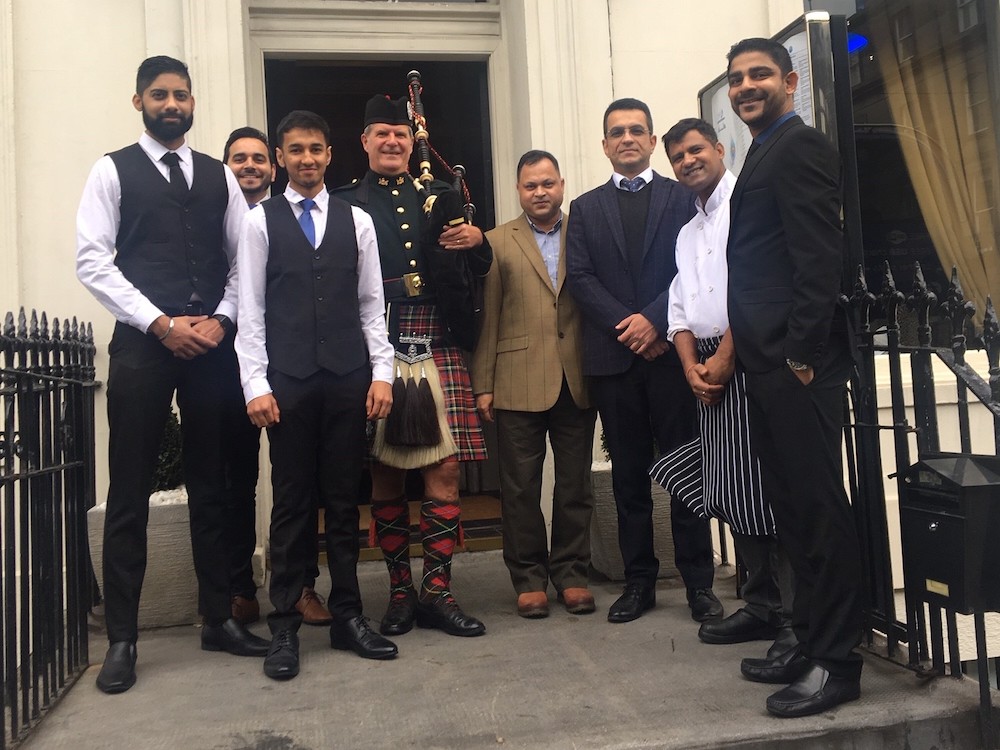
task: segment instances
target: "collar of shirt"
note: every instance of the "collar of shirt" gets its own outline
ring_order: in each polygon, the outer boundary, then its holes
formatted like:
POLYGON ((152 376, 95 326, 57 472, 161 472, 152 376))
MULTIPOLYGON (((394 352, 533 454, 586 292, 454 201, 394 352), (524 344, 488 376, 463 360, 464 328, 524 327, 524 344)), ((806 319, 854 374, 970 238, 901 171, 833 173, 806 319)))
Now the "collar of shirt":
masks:
POLYGON ((700 198, 696 198, 695 204, 698 211, 707 217, 715 213, 719 207, 728 201, 733 188, 736 182, 736 177, 730 170, 726 169, 720 181, 711 195, 706 206, 703 206, 700 198))
POLYGON ((757 135, 754 139, 757 143, 762 145, 782 124, 796 115, 796 112, 793 110, 780 117, 763 131, 757 135))
MULTIPOLYGON (((301 201, 306 197, 299 193, 288 184, 284 192, 284 197, 295 209, 296 219, 301 212, 301 201)), ((329 194, 325 187, 319 193, 312 198, 321 214, 325 216, 329 203, 329 194)))
MULTIPOLYGON (((642 177, 645 181, 646 185, 644 187, 649 185, 652 182, 654 173, 651 167, 647 167, 644 171, 634 177, 642 177)), ((616 188, 621 189, 621 181, 627 178, 623 175, 614 171, 612 179, 616 188)))
POLYGON ((565 215, 560 211, 560 217, 552 228, 548 231, 539 228, 526 214, 525 217, 533 231, 539 235, 548 236, 556 233, 561 229, 565 215))
MULTIPOLYGON (((155 163, 160 164, 163 156, 171 150, 164 146, 147 133, 143 132, 139 139, 139 145, 143 150, 155 163)), ((175 150, 182 166, 192 164, 191 148, 185 140, 179 148, 175 150)))

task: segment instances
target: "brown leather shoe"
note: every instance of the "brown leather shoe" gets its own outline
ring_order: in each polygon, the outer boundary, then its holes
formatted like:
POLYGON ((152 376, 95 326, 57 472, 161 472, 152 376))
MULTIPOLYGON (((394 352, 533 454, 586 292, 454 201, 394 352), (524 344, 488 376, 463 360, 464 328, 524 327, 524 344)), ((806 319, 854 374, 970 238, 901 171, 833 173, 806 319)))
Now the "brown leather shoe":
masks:
POLYGON ((559 600, 563 602, 568 612, 572 614, 584 614, 593 613, 596 607, 594 598, 590 591, 585 587, 568 587, 559 593, 559 600))
POLYGON ((233 595, 231 603, 232 616, 238 622, 243 625, 248 625, 258 621, 260 617, 260 611, 259 604, 255 598, 249 598, 239 595, 233 595))
POLYGON ((333 619, 329 611, 324 605, 324 601, 320 595, 316 593, 314 589, 310 587, 304 587, 300 598, 296 604, 296 610, 302 614, 304 623, 308 625, 323 626, 332 624, 333 619))
POLYGON ((524 592, 518 596, 517 605, 517 614, 522 617, 527 618, 543 618, 549 615, 548 601, 546 593, 542 591, 524 592))

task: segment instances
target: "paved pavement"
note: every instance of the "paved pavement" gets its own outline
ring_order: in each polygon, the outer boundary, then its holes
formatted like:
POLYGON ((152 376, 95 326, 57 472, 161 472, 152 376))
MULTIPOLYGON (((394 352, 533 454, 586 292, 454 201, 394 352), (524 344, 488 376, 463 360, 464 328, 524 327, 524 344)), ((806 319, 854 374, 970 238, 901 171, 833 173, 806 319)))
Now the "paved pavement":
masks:
MULTIPOLYGON (((570 616, 553 600, 550 618, 530 621, 516 617, 512 590, 499 551, 458 555, 454 564, 455 592, 465 609, 487 622, 487 635, 467 640, 419 629, 396 639, 402 655, 392 662, 373 662, 329 648, 326 628, 302 628, 302 674, 288 683, 271 682, 261 671, 261 660, 200 651, 197 627, 177 627, 143 632, 139 643, 138 684, 124 695, 104 696, 93 684, 106 646, 100 633, 91 638, 92 666, 33 732, 24 746, 26 750, 92 749, 321 750, 328 748, 508 748, 587 749, 822 748, 940 750, 978 748, 976 683, 945 678, 927 681, 878 658, 867 656, 861 700, 822 715, 792 721, 768 717, 763 704, 772 687, 743 681, 737 667, 742 656, 763 654, 765 643, 710 647, 699 642, 678 581, 662 581, 658 587, 658 607, 633 623, 611 625, 604 614, 620 590, 616 584, 596 584, 599 612, 585 616, 570 616)), ((366 611, 376 620, 381 616, 388 586, 382 563, 363 563, 359 568, 366 611)), ((738 607, 731 579, 717 581, 716 589, 729 612, 738 607)), ((263 636, 266 625, 252 626, 263 636)))

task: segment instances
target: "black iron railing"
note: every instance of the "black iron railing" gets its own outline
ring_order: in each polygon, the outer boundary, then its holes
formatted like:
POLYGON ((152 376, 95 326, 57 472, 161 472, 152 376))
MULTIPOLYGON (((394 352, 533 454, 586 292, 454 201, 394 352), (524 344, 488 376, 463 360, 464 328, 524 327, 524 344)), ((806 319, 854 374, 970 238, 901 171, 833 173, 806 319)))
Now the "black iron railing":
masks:
POLYGON ((94 346, 91 326, 54 318, 50 329, 45 312, 39 318, 33 310, 29 322, 22 308, 16 322, 8 311, 0 335, 0 506, 2 510, 2 555, 0 559, 2 634, 0 645, 3 721, 0 749, 18 745, 50 706, 84 670, 88 663, 87 613, 91 605, 92 579, 86 533, 86 511, 95 501, 94 452, 94 346))
POLYGON ((945 408, 957 412, 957 434, 943 436, 962 453, 972 453, 970 408, 985 409, 992 418, 992 446, 978 451, 1000 455, 1000 335, 995 309, 988 298, 981 332, 972 325, 975 306, 965 298, 955 270, 949 286, 939 294, 929 288, 917 263, 909 296, 899 290, 887 263, 877 293, 872 293, 860 268, 853 295, 845 300, 853 316, 858 339, 858 369, 850 390, 852 422, 846 432, 849 483, 863 551, 867 602, 867 646, 922 674, 962 676, 965 664, 975 661, 979 666, 984 747, 995 745, 989 684, 984 613, 973 614, 978 652, 972 657, 960 654, 957 613, 915 599, 908 583, 903 613, 897 610, 889 542, 889 518, 883 481, 895 479, 901 498, 904 492, 901 472, 919 458, 942 450, 941 413, 945 408), (942 362, 955 377, 955 397, 943 405, 938 402, 933 365, 935 360, 942 362), (988 383, 965 362, 969 347, 987 350, 988 383), (876 376, 876 357, 887 357, 889 404, 880 404, 876 376), (879 435, 891 430, 895 472, 886 477, 879 435), (879 420, 880 407, 890 410, 891 420, 879 420), (910 367, 910 383, 902 376, 906 365, 910 367))

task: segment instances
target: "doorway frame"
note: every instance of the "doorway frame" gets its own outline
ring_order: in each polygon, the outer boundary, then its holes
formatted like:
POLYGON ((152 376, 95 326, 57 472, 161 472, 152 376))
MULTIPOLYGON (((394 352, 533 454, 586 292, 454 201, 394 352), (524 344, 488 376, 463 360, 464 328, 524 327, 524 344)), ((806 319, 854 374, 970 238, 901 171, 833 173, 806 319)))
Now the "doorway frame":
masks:
MULTIPOLYGON (((368 60, 403 60, 418 67, 421 60, 486 61, 491 128, 490 148, 494 166, 515 163, 511 110, 495 103, 509 100, 512 86, 508 53, 502 37, 502 15, 499 3, 454 3, 450 4, 351 2, 330 3, 317 0, 250 0, 243 5, 245 37, 244 48, 248 118, 259 127, 266 124, 265 58, 348 60, 362 63, 368 60)), ((500 169, 493 169, 494 208, 498 223, 503 216, 517 215, 516 197, 499 184, 500 169)))

